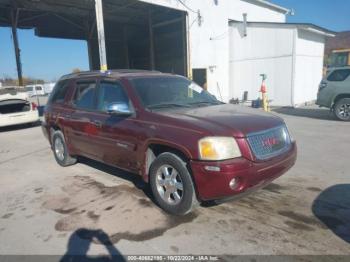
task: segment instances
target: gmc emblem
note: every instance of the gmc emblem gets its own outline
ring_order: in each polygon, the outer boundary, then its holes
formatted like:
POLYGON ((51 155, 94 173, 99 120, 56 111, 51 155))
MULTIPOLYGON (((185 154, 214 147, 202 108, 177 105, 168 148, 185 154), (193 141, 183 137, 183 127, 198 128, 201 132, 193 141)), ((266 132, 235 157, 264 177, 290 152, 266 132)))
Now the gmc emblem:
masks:
POLYGON ((264 147, 269 147, 273 148, 275 146, 280 144, 282 142, 279 139, 275 138, 266 138, 268 139, 264 139, 262 142, 264 147))

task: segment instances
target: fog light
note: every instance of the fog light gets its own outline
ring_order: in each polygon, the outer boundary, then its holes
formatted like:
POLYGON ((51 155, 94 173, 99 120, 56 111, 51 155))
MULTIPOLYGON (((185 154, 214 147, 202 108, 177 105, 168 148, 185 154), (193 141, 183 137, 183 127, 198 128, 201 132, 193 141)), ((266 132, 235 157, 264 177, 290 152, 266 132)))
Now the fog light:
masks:
POLYGON ((229 185, 232 190, 236 190, 239 186, 239 180, 238 178, 234 178, 230 181, 229 185))

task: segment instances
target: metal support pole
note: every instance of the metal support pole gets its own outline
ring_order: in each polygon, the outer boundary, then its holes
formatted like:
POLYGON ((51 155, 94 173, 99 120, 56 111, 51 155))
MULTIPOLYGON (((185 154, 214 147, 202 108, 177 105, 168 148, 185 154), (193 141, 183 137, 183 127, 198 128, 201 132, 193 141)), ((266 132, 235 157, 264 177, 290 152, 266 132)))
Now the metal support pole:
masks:
POLYGON ((185 17, 186 19, 186 34, 187 52, 187 77, 192 80, 193 80, 192 68, 191 61, 191 48, 190 33, 189 16, 187 12, 185 17))
POLYGON ((148 15, 149 29, 150 47, 150 64, 151 70, 155 70, 155 65, 154 48, 154 36, 152 22, 152 18, 151 9, 149 9, 148 15))
POLYGON ((19 44, 17 32, 18 19, 19 13, 19 9, 15 9, 17 10, 11 10, 11 16, 12 34, 15 52, 17 69, 18 79, 19 86, 23 86, 22 66, 21 61, 19 44))
POLYGON ((95 0, 95 1, 96 20, 98 39, 99 48, 100 64, 100 68, 103 72, 104 71, 108 70, 107 63, 106 51, 105 36, 104 26, 103 7, 102 0, 95 0))
POLYGON ((96 26, 96 19, 94 19, 92 23, 88 21, 86 25, 87 37, 87 44, 89 63, 89 69, 92 70, 94 69, 93 56, 93 46, 92 42, 93 40, 93 36, 96 26))

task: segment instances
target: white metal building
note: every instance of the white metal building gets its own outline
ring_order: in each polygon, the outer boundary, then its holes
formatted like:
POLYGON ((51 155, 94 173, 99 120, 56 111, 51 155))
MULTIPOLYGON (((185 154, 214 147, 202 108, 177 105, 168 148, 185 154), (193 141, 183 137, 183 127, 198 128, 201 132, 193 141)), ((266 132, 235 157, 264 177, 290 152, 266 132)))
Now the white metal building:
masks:
POLYGON ((148 0, 147 2, 181 9, 189 13, 189 33, 190 65, 195 75, 197 69, 206 69, 207 84, 209 91, 226 102, 233 98, 242 99, 244 91, 248 91, 248 99, 255 99, 259 97, 259 90, 261 83, 260 74, 267 74, 267 86, 272 105, 281 106, 295 106, 315 100, 319 83, 322 78, 322 73, 325 37, 334 35, 331 31, 309 24, 286 24, 286 16, 291 12, 287 9, 263 0, 189 0, 185 1, 171 0, 148 0), (244 23, 244 13, 248 23, 244 23))
POLYGON ((19 82, 22 78, 20 55, 20 44, 17 37, 16 28, 35 29, 36 36, 87 40, 90 69, 116 69, 123 68, 156 70, 189 76, 202 85, 206 84, 210 92, 226 102, 234 98, 241 99, 244 92, 248 90, 248 99, 256 99, 261 82, 260 74, 268 74, 267 84, 270 98, 274 105, 293 106, 316 99, 317 86, 321 79, 325 37, 333 33, 313 25, 299 24, 287 24, 286 20, 289 10, 265 0, 63 0, 59 1, 43 0, 39 1, 17 0, 17 6, 10 0, 0 0, 0 22, 0 26, 12 27, 19 82))
POLYGON ((268 74, 267 86, 272 105, 279 106, 297 106, 315 100, 317 95, 318 86, 322 78, 325 36, 333 36, 330 32, 316 26, 308 24, 298 24, 255 22, 249 23, 245 26, 242 22, 232 21, 230 25, 230 96, 241 98, 243 93, 247 91, 250 99, 255 99, 260 96, 258 88, 261 83, 261 79, 260 74, 268 74))

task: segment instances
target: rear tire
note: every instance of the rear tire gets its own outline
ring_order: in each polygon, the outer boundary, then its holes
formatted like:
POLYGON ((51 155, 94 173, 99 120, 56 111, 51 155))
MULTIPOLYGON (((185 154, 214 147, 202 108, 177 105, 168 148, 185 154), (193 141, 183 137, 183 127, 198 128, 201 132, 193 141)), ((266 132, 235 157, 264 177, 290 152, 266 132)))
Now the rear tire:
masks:
POLYGON ((334 109, 334 114, 336 118, 342 121, 350 121, 350 98, 344 98, 342 99, 341 99, 335 104, 334 109))
POLYGON ((185 162, 181 158, 174 154, 170 153, 163 153, 156 158, 156 159, 152 164, 149 171, 151 189, 156 202, 162 209, 171 214, 178 215, 184 215, 190 213, 198 204, 193 181, 185 162))
POLYGON ((52 135, 52 149, 57 163, 62 166, 65 167, 76 164, 77 160, 77 158, 69 155, 63 133, 61 131, 57 130, 52 135))

